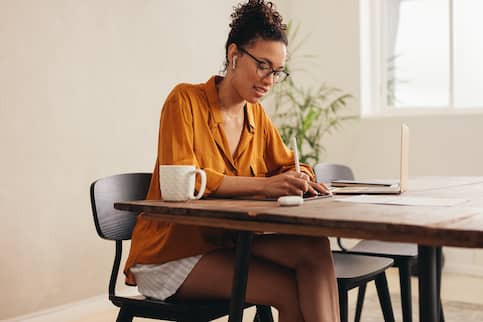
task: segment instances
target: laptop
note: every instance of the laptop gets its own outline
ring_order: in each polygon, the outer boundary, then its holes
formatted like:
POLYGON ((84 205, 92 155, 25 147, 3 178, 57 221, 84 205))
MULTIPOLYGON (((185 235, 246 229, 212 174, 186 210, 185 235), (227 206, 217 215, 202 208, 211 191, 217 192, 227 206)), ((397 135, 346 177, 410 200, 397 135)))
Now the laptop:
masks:
POLYGON ((400 170, 400 175, 399 182, 392 184, 387 184, 388 181, 380 182, 380 184, 376 181, 372 180, 368 181, 352 181, 344 180, 348 186, 344 187, 338 187, 331 189, 332 193, 337 195, 342 194, 400 194, 407 190, 408 174, 408 170, 409 134, 409 129, 407 125, 403 124, 401 125, 400 170))

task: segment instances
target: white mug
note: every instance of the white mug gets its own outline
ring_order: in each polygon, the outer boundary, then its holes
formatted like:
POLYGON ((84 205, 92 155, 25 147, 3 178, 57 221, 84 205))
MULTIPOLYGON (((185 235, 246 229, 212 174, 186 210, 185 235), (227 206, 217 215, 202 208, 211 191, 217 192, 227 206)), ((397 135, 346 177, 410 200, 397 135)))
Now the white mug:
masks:
POLYGON ((200 199, 202 197, 206 187, 206 174, 204 170, 198 169, 191 165, 159 165, 159 177, 162 199, 165 201, 184 201, 196 199, 200 199), (201 177, 201 184, 197 196, 194 195, 195 185, 195 179, 196 173, 199 173, 201 177))

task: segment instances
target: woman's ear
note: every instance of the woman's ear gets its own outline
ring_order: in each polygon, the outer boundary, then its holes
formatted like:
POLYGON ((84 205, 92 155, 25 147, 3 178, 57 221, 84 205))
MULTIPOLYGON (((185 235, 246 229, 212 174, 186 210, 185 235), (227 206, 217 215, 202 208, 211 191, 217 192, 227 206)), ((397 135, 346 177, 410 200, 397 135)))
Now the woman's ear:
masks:
POLYGON ((228 50, 228 61, 230 65, 231 63, 232 69, 234 69, 236 68, 236 62, 238 58, 238 49, 236 44, 233 43, 229 45, 228 50))

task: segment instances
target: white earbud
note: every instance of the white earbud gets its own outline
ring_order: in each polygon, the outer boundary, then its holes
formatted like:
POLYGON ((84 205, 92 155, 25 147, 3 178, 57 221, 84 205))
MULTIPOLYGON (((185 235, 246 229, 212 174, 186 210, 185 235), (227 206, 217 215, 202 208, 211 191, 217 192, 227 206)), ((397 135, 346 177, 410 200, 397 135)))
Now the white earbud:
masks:
POLYGON ((237 55, 233 56, 232 67, 232 69, 235 69, 236 68, 236 64, 237 56, 235 56, 237 55))

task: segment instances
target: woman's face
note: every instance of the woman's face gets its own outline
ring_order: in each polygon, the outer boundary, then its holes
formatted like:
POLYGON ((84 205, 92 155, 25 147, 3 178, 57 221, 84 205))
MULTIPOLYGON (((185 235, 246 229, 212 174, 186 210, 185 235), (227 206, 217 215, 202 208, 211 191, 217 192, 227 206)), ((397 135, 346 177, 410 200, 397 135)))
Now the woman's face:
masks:
MULTIPOLYGON (((232 83, 241 98, 251 103, 255 103, 268 93, 274 84, 274 76, 272 71, 276 71, 283 70, 287 53, 287 48, 283 42, 258 39, 254 42, 252 46, 245 48, 237 48, 236 59, 236 67, 233 71, 233 78, 232 83)), ((231 64, 228 68, 232 68, 231 64)))

